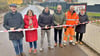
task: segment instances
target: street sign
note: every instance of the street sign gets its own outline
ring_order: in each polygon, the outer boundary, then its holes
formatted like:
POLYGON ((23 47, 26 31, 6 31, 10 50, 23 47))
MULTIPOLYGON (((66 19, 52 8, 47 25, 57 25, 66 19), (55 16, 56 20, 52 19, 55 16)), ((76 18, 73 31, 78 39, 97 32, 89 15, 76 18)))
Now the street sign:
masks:
POLYGON ((81 9, 85 9, 86 12, 86 5, 73 5, 77 14, 79 14, 79 13, 81 9))

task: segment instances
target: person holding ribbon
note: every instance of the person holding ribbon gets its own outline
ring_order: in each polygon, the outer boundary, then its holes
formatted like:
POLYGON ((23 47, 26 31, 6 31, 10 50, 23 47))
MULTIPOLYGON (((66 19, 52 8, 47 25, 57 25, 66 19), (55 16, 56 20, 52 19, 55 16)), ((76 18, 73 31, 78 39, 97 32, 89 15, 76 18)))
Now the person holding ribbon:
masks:
POLYGON ((76 32, 76 44, 81 43, 79 44, 83 44, 82 41, 83 37, 83 33, 87 32, 86 31, 86 24, 87 24, 89 20, 87 14, 86 15, 86 10, 85 9, 81 9, 79 15, 79 25, 77 25, 75 30, 76 32), (80 34, 80 39, 79 37, 80 34), (83 24, 82 25, 82 23, 83 23, 83 24))
POLYGON ((39 15, 38 23, 41 28, 42 28, 41 31, 41 39, 40 43, 41 41, 40 51, 43 51, 43 43, 45 35, 45 33, 47 33, 48 45, 48 49, 52 49, 54 47, 51 46, 51 42, 50 37, 51 39, 50 35, 51 31, 50 33, 51 30, 49 29, 53 28, 53 17, 50 13, 50 11, 48 7, 44 7, 46 8, 41 12, 43 13, 39 15))
MULTIPOLYGON (((23 31, 21 31, 24 27, 24 22, 22 16, 17 10, 17 5, 15 4, 10 4, 9 9, 10 7, 10 11, 9 12, 5 14, 4 18, 4 22, 3 26, 7 29, 5 30, 10 30, 13 32, 9 32, 9 38, 12 42, 15 49, 16 55, 17 56, 25 56, 25 53, 23 51, 23 40, 24 34, 23 36, 23 31), (20 30, 18 31, 13 31, 15 30, 20 30)), ((13 56, 14 56, 14 55, 13 54, 13 56)))
MULTIPOLYGON (((37 29, 33 29, 35 30, 31 30, 25 31, 26 41, 27 42, 29 42, 30 48, 29 53, 32 53, 32 52, 33 44, 34 46, 34 52, 33 52, 35 55, 37 51, 37 42, 38 38, 37 29)), ((38 28, 38 24, 37 20, 36 15, 35 16, 32 10, 28 10, 26 15, 24 17, 24 21, 25 25, 24 28, 27 29, 38 28)))
POLYGON ((54 29, 54 35, 55 45, 54 45, 56 48, 57 44, 58 41, 56 40, 58 39, 57 35, 58 35, 57 33, 59 33, 59 46, 60 47, 62 48, 63 47, 62 42, 62 33, 63 27, 61 27, 59 26, 65 24, 65 15, 63 11, 62 12, 62 7, 63 6, 59 5, 57 6, 57 10, 55 10, 53 16, 54 16, 54 20, 52 21, 54 21, 54 25, 59 27, 55 28, 54 29))
POLYGON ((68 10, 69 11, 65 13, 66 19, 66 25, 70 25, 65 27, 66 29, 66 31, 64 33, 64 37, 63 41, 64 39, 64 44, 62 45, 66 46, 67 39, 69 38, 69 44, 74 45, 76 44, 73 42, 73 38, 75 34, 75 30, 73 29, 75 29, 75 25, 77 25, 79 21, 79 17, 77 13, 76 13, 74 9, 75 9, 73 5, 69 7, 71 8, 68 10))

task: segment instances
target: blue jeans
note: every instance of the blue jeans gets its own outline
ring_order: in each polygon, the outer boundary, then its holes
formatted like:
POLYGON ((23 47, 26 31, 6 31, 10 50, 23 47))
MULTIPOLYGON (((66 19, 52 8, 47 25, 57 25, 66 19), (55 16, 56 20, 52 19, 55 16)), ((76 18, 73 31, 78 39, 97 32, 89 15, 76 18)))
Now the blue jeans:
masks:
POLYGON ((37 41, 33 41, 35 42, 29 42, 30 48, 33 48, 33 43, 34 45, 34 49, 38 48, 37 47, 37 41))
POLYGON ((15 49, 16 55, 20 55, 23 51, 23 41, 22 40, 24 39, 19 39, 21 40, 12 40, 13 45, 15 49))

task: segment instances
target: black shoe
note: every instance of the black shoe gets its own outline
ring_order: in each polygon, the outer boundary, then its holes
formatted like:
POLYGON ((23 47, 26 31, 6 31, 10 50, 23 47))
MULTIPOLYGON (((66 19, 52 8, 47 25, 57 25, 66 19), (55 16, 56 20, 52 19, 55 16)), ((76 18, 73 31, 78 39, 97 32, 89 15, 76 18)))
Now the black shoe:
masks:
POLYGON ((74 46, 76 44, 73 42, 69 42, 69 44, 74 46))

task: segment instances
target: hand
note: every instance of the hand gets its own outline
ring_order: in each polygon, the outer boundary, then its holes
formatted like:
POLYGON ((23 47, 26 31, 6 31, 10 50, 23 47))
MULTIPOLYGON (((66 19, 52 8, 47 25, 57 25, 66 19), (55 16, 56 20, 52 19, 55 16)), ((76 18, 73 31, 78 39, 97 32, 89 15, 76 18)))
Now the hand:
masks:
POLYGON ((80 22, 77 24, 82 24, 80 22))
POLYGON ((16 28, 10 28, 10 30, 14 32, 14 29, 16 28))
POLYGON ((51 28, 54 28, 52 25, 51 28))
POLYGON ((56 25, 59 26, 59 24, 56 25))
POLYGON ((13 31, 14 29, 15 28, 11 28, 9 29, 13 31))
POLYGON ((21 32, 23 30, 21 28, 17 29, 20 31, 17 32, 21 32))
POLYGON ((46 24, 45 29, 48 29, 48 26, 46 24))

